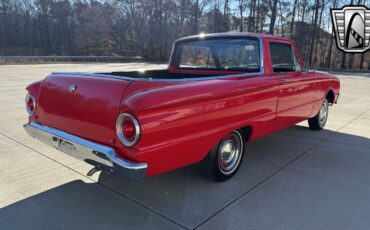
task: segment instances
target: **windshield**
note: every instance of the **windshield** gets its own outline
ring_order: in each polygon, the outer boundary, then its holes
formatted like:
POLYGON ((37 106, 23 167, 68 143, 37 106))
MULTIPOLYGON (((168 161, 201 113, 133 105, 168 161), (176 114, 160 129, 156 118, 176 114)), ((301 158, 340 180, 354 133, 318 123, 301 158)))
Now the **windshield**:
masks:
POLYGON ((259 43, 257 39, 249 38, 243 38, 241 39, 214 39, 191 41, 180 43, 176 51, 176 57, 177 59, 176 68, 181 69, 191 69, 214 70, 222 70, 255 72, 259 72, 260 68, 260 62, 259 43))

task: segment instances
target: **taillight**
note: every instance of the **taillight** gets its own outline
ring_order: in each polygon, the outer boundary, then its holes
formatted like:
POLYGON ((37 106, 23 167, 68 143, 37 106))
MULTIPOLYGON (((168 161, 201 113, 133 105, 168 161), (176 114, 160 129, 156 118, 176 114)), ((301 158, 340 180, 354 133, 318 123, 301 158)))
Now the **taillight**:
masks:
POLYGON ((116 129, 117 135, 122 143, 126 146, 131 146, 135 145, 138 141, 140 137, 140 128, 138 120, 132 115, 127 113, 122 113, 118 118, 116 124, 116 129))
POLYGON ((27 94, 25 100, 27 114, 28 112, 29 116, 32 116, 33 115, 36 108, 36 101, 34 97, 30 94, 27 94))

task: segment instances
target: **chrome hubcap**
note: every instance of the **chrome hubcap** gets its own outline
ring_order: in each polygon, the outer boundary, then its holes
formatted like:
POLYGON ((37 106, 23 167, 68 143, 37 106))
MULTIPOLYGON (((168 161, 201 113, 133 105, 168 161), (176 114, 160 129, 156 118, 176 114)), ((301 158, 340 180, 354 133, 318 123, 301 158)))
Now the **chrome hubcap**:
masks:
POLYGON ((324 124, 326 121, 328 113, 328 103, 326 102, 324 102, 320 109, 319 116, 319 120, 320 124, 324 124))
POLYGON ((239 133, 235 132, 233 132, 226 137, 224 139, 221 143, 218 150, 218 164, 221 171, 225 174, 229 174, 233 173, 236 169, 240 161, 243 149, 242 143, 242 139, 239 133))

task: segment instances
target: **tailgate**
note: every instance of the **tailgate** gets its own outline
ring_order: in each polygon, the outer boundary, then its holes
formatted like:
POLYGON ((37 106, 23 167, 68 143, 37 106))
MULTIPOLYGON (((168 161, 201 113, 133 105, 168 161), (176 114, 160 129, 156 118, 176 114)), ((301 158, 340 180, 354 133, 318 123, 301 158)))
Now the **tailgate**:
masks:
POLYGON ((109 78, 98 77, 98 76, 63 74, 54 74, 45 79, 42 83, 36 114, 37 122, 66 132, 81 137, 109 145, 111 140, 115 135, 115 125, 119 112, 120 103, 124 93, 130 82, 128 80, 109 78))

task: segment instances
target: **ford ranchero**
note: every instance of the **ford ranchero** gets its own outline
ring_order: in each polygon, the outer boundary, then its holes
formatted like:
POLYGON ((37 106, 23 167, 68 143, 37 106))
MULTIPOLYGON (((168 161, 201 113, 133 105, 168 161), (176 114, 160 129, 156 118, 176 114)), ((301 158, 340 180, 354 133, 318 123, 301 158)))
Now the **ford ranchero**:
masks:
POLYGON ((84 161, 94 166, 88 175, 100 170, 109 170, 135 181, 141 181, 144 177, 163 173, 198 162, 202 164, 205 171, 217 181, 223 181, 232 177, 237 171, 246 152, 246 143, 306 120, 312 130, 322 130, 327 121, 329 105, 336 104, 339 95, 340 81, 334 76, 320 71, 309 71, 302 61, 295 43, 287 39, 269 35, 246 33, 221 33, 186 37, 175 41, 168 68, 160 70, 102 73, 53 73, 42 80, 27 86, 26 107, 30 120, 23 126, 29 135, 61 151, 84 161))

